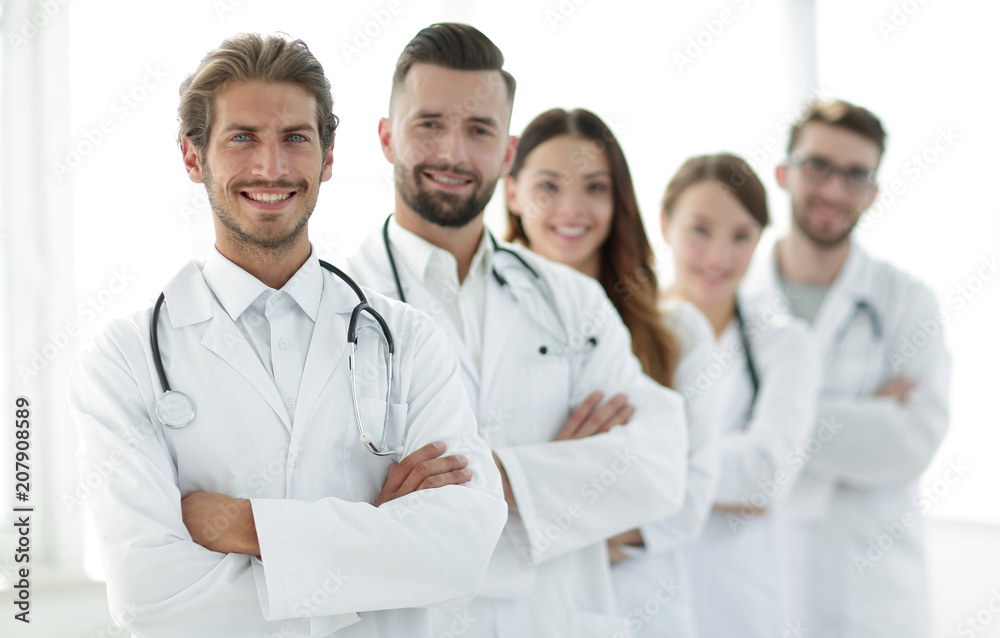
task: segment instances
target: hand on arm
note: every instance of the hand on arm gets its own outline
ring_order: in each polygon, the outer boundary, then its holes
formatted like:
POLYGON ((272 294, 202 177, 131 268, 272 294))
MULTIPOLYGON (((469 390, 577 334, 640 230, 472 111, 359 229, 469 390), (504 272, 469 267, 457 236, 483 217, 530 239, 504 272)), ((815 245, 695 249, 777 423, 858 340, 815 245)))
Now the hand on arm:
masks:
POLYGON ((406 457, 399 462, 391 465, 384 486, 373 503, 376 507, 407 494, 420 490, 465 483, 472 478, 472 470, 467 469, 468 459, 461 455, 456 455, 439 458, 446 450, 445 443, 437 441, 426 445, 406 457))
POLYGON ((251 505, 249 499, 240 499, 221 494, 203 491, 195 491, 182 498, 181 503, 183 521, 191 535, 194 542, 212 551, 223 553, 238 553, 259 556, 260 550, 251 505))
POLYGON ((917 386, 916 381, 901 376, 891 379, 875 392, 876 396, 890 397, 894 399, 901 405, 906 405, 909 399, 910 392, 917 386))
POLYGON ((554 440, 558 441, 563 440, 578 439, 608 431, 612 426, 625 424, 634 412, 634 408, 627 403, 628 399, 626 395, 620 394, 615 395, 602 405, 598 407, 604 395, 600 392, 592 392, 572 414, 554 440))

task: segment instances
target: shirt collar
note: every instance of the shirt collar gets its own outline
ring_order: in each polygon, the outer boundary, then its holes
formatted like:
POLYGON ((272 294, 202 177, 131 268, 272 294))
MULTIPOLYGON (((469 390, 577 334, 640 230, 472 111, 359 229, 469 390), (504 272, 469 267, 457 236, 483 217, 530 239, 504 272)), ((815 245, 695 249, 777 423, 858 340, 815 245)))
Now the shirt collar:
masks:
MULTIPOLYGON (((204 279, 223 307, 234 321, 264 293, 274 290, 221 254, 215 247, 206 261, 203 271, 204 279)), ((310 256, 281 289, 291 297, 315 323, 323 288, 323 280, 319 263, 315 251, 311 250, 310 256)))
MULTIPOLYGON (((421 282, 426 284, 428 275, 431 271, 444 269, 457 281, 457 261, 451 253, 435 245, 411 231, 400 226, 394 214, 389 227, 389 237, 395 254, 418 278, 421 282)), ((486 276, 492 269, 493 245, 485 226, 480 242, 471 262, 467 280, 486 276)))

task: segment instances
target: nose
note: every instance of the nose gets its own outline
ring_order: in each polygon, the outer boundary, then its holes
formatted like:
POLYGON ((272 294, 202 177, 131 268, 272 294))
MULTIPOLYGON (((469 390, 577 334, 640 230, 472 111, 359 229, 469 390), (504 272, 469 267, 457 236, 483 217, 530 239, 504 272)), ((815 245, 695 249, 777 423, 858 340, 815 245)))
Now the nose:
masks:
POLYGON ((468 151, 465 136, 461 126, 450 122, 437 138, 437 152, 440 159, 452 165, 457 165, 466 163, 468 159, 468 151))
POLYGON ((732 256, 732 248, 729 242, 722 239, 717 239, 710 243, 704 254, 706 261, 706 265, 714 269, 724 270, 729 266, 732 256))
POLYGON ((586 209, 585 204, 585 199, 579 188, 575 188, 569 177, 564 175, 561 175, 557 178, 560 186, 555 201, 557 212, 568 217, 575 217, 584 213, 586 209))
POLYGON ((286 153, 280 141, 276 139, 262 140, 257 146, 254 158, 252 173, 256 177, 266 180, 273 181, 287 176, 290 172, 290 167, 286 153))

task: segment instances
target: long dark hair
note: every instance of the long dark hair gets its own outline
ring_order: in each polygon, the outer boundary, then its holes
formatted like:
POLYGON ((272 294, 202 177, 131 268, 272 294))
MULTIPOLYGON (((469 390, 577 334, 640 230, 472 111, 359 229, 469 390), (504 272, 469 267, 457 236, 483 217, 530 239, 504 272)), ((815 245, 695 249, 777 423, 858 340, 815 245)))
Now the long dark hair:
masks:
MULTIPOLYGON (((538 146, 552 138, 567 135, 593 141, 594 152, 603 152, 611 168, 614 208, 608 237, 601 247, 599 281, 632 335, 632 347, 646 374, 663 385, 671 387, 680 355, 680 348, 676 336, 663 325, 656 305, 657 287, 653 253, 643 226, 629 169, 620 145, 606 124, 590 111, 578 109, 568 112, 563 109, 553 109, 540 114, 528 125, 520 139, 510 175, 515 181, 528 155, 538 146)), ((505 237, 508 241, 518 241, 531 248, 519 217, 507 207, 508 225, 505 237)))

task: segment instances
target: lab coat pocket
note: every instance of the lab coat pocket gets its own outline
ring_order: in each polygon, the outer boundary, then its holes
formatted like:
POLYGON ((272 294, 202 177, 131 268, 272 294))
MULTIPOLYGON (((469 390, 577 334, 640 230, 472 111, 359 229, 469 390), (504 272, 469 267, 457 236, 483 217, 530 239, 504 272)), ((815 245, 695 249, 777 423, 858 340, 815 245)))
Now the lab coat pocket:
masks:
MULTIPOLYGON (((352 406, 351 423, 345 446, 343 462, 346 484, 349 496, 354 501, 373 502, 383 486, 391 464, 400 460, 396 455, 386 456, 376 456, 361 442, 355 421, 352 406)), ((374 444, 378 445, 382 438, 386 403, 376 399, 358 397, 361 423, 374 444)), ((390 449, 403 445, 406 425, 407 405, 392 403, 390 412, 385 449, 390 449)))

